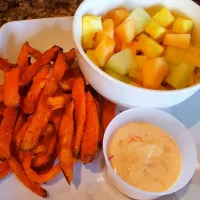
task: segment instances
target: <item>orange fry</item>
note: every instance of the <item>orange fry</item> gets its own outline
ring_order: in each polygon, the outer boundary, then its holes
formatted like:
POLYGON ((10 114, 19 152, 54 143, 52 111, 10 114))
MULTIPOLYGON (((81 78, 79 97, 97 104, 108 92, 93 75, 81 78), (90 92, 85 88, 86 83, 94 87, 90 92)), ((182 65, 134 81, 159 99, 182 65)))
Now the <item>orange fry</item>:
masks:
POLYGON ((8 162, 12 170, 20 181, 28 188, 33 192, 37 194, 42 197, 47 197, 47 193, 45 189, 43 189, 40 185, 36 183, 31 181, 27 176, 24 171, 22 167, 13 156, 12 158, 8 160, 8 162))
POLYGON ((85 123, 86 117, 86 102, 85 87, 83 78, 77 78, 74 82, 74 84, 72 90, 72 97, 74 98, 75 102, 75 112, 76 128, 74 142, 73 149, 73 153, 74 157, 78 159, 80 156, 81 142, 82 140, 85 123))
POLYGON ((35 75, 39 70, 41 67, 49 63, 52 59, 53 58, 55 57, 60 49, 60 47, 55 46, 45 52, 40 59, 36 61, 28 67, 22 75, 20 81, 20 86, 24 86, 28 84, 32 80, 35 75))
POLYGON ((67 78, 69 79, 60 81, 59 85, 62 90, 65 91, 71 91, 72 89, 75 78, 67 78))
POLYGON ((54 133, 55 128, 54 125, 55 124, 51 124, 53 123, 49 121, 48 123, 44 128, 41 134, 41 135, 47 137, 45 136, 49 136, 53 133, 54 133))
POLYGON ((0 85, 0 102, 4 100, 4 89, 3 85, 0 85))
POLYGON ((4 103, 6 106, 13 107, 18 107, 20 103, 20 98, 18 88, 19 90, 19 69, 17 68, 12 67, 5 71, 4 76, 4 84, 3 82, 4 90, 4 103))
POLYGON ((64 94, 64 95, 57 96, 53 97, 49 97, 47 101, 47 103, 48 107, 52 110, 56 110, 64 107, 69 100, 71 96, 71 95, 64 94))
POLYGON ((28 50, 29 55, 33 57, 35 60, 38 60, 42 57, 42 53, 38 50, 34 48, 29 45, 28 50))
POLYGON ((0 57, 0 70, 4 71, 12 65, 12 64, 9 63, 8 60, 0 57))
POLYGON ((16 133, 15 139, 16 137, 15 141, 16 139, 16 145, 19 149, 20 147, 20 146, 22 139, 24 136, 29 125, 29 124, 28 120, 22 127, 18 133, 16 133))
POLYGON ((30 152, 26 152, 25 155, 23 165, 25 171, 27 176, 29 177, 29 179, 35 182, 40 183, 44 183, 49 181, 56 177, 59 173, 60 173, 61 169, 59 164, 56 165, 46 173, 44 174, 39 174, 32 169, 31 168, 32 153, 30 152))
POLYGON ((6 175, 7 177, 7 173, 8 175, 11 171, 11 169, 8 163, 8 161, 4 161, 3 163, 0 163, 0 179, 3 179, 6 175))
POLYGON ((71 65, 74 61, 76 57, 76 52, 74 48, 69 51, 65 53, 64 53, 66 58, 66 62, 71 65))
POLYGON ((29 44, 28 42, 25 42, 23 45, 19 54, 17 62, 19 70, 19 77, 23 72, 24 74, 24 72, 29 65, 29 61, 28 54, 29 56, 28 52, 29 44))
POLYGON ((47 82, 48 79, 46 78, 49 71, 49 66, 47 65, 43 67, 39 71, 34 78, 33 82, 26 97, 25 98, 23 104, 23 111, 28 114, 32 114, 35 110, 41 94, 44 87, 47 82))
POLYGON ((59 132, 59 143, 60 147, 58 155, 59 162, 65 177, 68 183, 69 184, 70 184, 73 178, 73 167, 74 159, 72 153, 73 142, 74 132, 74 114, 73 116, 74 108, 74 101, 75 100, 71 99, 64 111, 61 121, 59 132))
POLYGON ((36 154, 41 153, 45 153, 47 149, 48 148, 44 145, 39 145, 35 147, 32 152, 36 154))
POLYGON ((95 101, 93 97, 90 92, 87 92, 86 95, 86 119, 85 128, 82 141, 81 152, 81 159, 84 164, 85 164, 89 163, 93 161, 96 155, 97 150, 98 146, 98 142, 99 126, 99 122, 97 108, 95 101))

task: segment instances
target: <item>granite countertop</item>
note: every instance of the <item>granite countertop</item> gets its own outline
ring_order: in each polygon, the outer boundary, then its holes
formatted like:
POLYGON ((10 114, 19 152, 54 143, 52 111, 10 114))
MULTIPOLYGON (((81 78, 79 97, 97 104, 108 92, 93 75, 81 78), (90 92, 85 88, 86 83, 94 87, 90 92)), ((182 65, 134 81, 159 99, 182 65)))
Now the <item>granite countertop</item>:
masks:
MULTIPOLYGON (((71 16, 73 16, 75 11, 79 5, 83 0, 0 0, 0 26, 7 22, 12 21, 18 20, 33 19, 49 17, 71 16)), ((200 0, 193 0, 196 2, 200 4, 200 0)))

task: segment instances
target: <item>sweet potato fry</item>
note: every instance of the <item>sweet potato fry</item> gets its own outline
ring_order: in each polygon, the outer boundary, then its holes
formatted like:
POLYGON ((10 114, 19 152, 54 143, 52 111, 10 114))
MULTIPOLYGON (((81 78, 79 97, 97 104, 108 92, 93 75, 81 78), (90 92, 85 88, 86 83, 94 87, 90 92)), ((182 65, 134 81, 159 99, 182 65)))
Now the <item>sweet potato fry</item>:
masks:
POLYGON ((71 95, 64 94, 62 95, 53 97, 49 97, 47 101, 47 104, 51 111, 52 110, 56 110, 64 107, 69 100, 71 96, 71 95))
POLYGON ((84 132, 82 141, 81 152, 81 159, 84 164, 85 164, 89 163, 93 161, 96 155, 97 150, 98 146, 99 125, 99 121, 98 116, 97 107, 94 99, 90 92, 87 92, 86 95, 86 120, 84 132))
POLYGON ((28 120, 22 127, 18 133, 17 132, 15 137, 16 139, 16 145, 19 149, 20 147, 20 145, 23 138, 29 125, 29 124, 28 120))
POLYGON ((74 98, 75 102, 75 112, 76 128, 74 142, 73 149, 73 153, 74 157, 78 159, 80 156, 81 142, 82 140, 85 123, 86 117, 86 98, 85 91, 84 80, 81 78, 77 78, 74 82, 74 84, 72 90, 72 97, 74 98))
POLYGON ((41 134, 41 135, 46 137, 49 136, 54 133, 55 129, 55 128, 54 124, 50 121, 48 123, 44 128, 41 134))
POLYGON ((26 152, 25 155, 23 163, 24 171, 25 169, 26 174, 29 178, 31 180, 38 183, 43 183, 47 182, 51 180, 55 177, 60 173, 61 169, 59 164, 56 165, 46 173, 44 174, 39 174, 32 169, 31 168, 32 153, 30 152, 26 152))
POLYGON ((74 113, 73 115, 74 109, 74 101, 75 100, 71 99, 64 111, 61 121, 59 132, 59 143, 60 147, 58 155, 59 162, 65 177, 68 183, 69 184, 70 184, 73 178, 73 165, 74 161, 72 153, 73 142, 74 132, 74 113))
POLYGON ((48 148, 44 145, 40 145, 40 144, 34 148, 32 152, 36 154, 41 153, 45 153, 47 149, 48 148))
POLYGON ((4 89, 3 85, 0 85, 0 102, 4 100, 4 89))
POLYGON ((8 162, 12 170, 20 181, 28 188, 33 192, 37 194, 42 197, 47 197, 47 193, 45 189, 43 189, 40 185, 36 183, 31 181, 27 176, 24 171, 22 167, 17 161, 14 157, 10 157, 12 158, 8 160, 8 162))
POLYGON ((38 50, 34 48, 29 45, 28 50, 29 55, 35 59, 35 60, 39 60, 42 56, 42 53, 38 50))
POLYGON ((29 57, 28 59, 29 53, 28 55, 29 51, 28 53, 29 43, 27 42, 26 41, 23 45, 19 54, 17 62, 19 70, 19 77, 23 72, 24 74, 24 72, 29 65, 29 57))
POLYGON ((12 65, 8 62, 8 60, 0 57, 0 70, 4 71, 12 65))
POLYGON ((39 71, 34 78, 32 85, 27 95, 24 100, 23 105, 23 111, 28 114, 32 114, 35 110, 41 94, 44 87, 47 82, 47 75, 49 71, 50 67, 51 66, 47 65, 43 67, 39 71))
POLYGON ((66 58, 66 62, 70 65, 73 64, 74 61, 76 57, 76 52, 74 48, 69 51, 65 53, 64 53, 66 58))
POLYGON ((0 164, 0 179, 3 179, 6 175, 7 177, 7 173, 8 175, 11 171, 11 169, 9 165, 7 160, 1 163, 0 164))
POLYGON ((18 88, 19 90, 19 69, 17 68, 12 67, 5 71, 4 76, 4 84, 3 82, 4 90, 4 103, 6 106, 13 107, 18 107, 20 103, 20 98, 18 88))
POLYGON ((35 75, 39 70, 41 67, 49 63, 56 54, 57 56, 58 51, 62 48, 55 46, 45 52, 40 59, 36 61, 28 67, 22 75, 20 81, 20 86, 24 86, 28 84, 32 80, 35 75))
POLYGON ((69 79, 60 81, 59 86, 63 91, 72 91, 72 89, 74 81, 76 78, 67 78, 69 79))

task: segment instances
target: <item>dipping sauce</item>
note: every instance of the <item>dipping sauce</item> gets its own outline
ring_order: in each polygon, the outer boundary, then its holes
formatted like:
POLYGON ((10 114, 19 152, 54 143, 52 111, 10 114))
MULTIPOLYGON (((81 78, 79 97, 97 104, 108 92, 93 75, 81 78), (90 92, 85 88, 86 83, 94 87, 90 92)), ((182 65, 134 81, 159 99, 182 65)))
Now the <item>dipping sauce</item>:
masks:
POLYGON ((181 171, 182 165, 182 160, 180 152, 178 147, 174 140, 162 129, 152 124, 144 122, 131 122, 119 128, 112 136, 108 145, 108 157, 112 166, 115 171, 124 181, 133 186, 137 188, 145 191, 154 192, 162 192, 168 190, 172 186, 173 186, 179 177, 181 171))

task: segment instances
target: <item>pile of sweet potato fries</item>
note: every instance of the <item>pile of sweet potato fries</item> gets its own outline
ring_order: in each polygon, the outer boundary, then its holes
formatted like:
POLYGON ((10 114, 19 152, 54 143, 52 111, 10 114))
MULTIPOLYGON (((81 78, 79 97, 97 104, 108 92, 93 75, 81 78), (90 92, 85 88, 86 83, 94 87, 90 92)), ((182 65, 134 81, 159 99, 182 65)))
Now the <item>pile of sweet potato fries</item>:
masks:
POLYGON ((76 56, 74 48, 65 54, 59 46, 54 46, 43 53, 33 48, 26 42, 22 47, 18 57, 17 64, 10 64, 7 59, 0 58, 0 69, 4 71, 4 81, 2 86, 0 86, 0 117, 1 121, 0 130, 0 179, 4 178, 8 173, 13 172, 22 183, 33 192, 42 197, 46 197, 48 192, 40 186, 40 183, 45 183, 51 180, 55 177, 62 171, 69 185, 73 179, 73 167, 74 163, 80 161, 85 164, 92 162, 94 159, 98 148, 98 144, 102 142, 104 131, 108 124, 115 114, 115 105, 99 96, 85 81, 79 69, 74 64, 76 56), (54 165, 56 158, 58 158, 58 163, 54 165), (32 63, 30 58, 35 59, 32 63))

